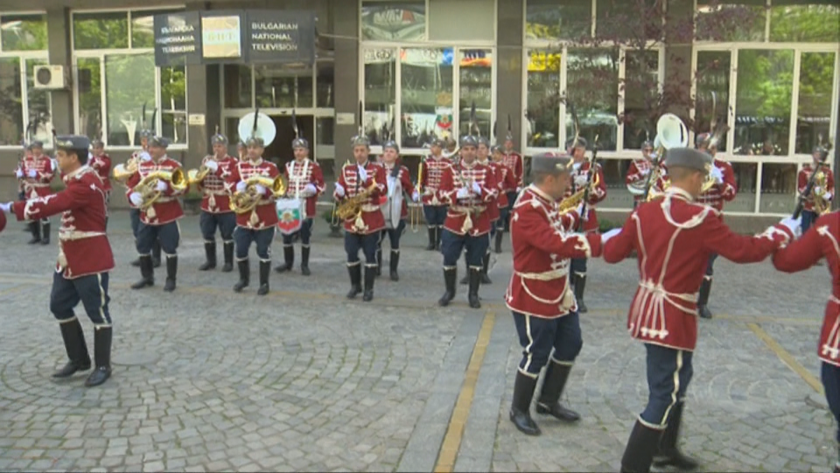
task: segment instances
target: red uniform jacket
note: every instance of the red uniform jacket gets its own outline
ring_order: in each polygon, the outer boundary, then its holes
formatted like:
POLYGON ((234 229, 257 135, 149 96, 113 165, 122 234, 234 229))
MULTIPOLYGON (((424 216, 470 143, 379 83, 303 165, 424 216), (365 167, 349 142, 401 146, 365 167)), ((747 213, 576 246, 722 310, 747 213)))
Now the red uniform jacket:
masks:
POLYGON ((498 196, 497 203, 499 209, 506 208, 512 206, 514 202, 508 202, 507 193, 516 191, 517 187, 517 184, 513 176, 513 172, 507 167, 500 162, 494 162, 492 163, 495 167, 496 173, 495 177, 500 191, 498 196))
POLYGON ((568 275, 571 258, 585 258, 599 255, 601 251, 601 238, 599 234, 572 234, 579 217, 575 211, 563 214, 557 213, 557 204, 548 196, 532 185, 524 190, 513 207, 510 228, 513 253, 513 272, 506 294, 506 304, 512 311, 544 318, 557 318, 577 310, 577 304, 568 282, 568 275))
POLYGON ((98 173, 89 166, 83 166, 78 170, 63 177, 67 189, 55 194, 14 203, 13 210, 18 220, 35 220, 62 213, 61 226, 58 231, 59 250, 56 272, 63 272, 63 278, 70 279, 110 271, 114 266, 113 254, 106 233, 106 192, 98 173))
POLYGON ((666 191, 665 197, 641 204, 631 215, 618 235, 606 242, 603 251, 604 261, 615 264, 628 257, 634 249, 637 253, 640 276, 639 285, 629 312, 627 326, 632 337, 644 342, 677 349, 694 351, 697 339, 697 296, 710 255, 716 253, 732 261, 742 263, 759 262, 790 240, 793 235, 783 226, 772 227, 763 234, 751 237, 742 236, 731 231, 723 222, 718 211, 708 206, 692 202, 690 195, 681 189, 672 187, 666 191))
MULTIPOLYGON (((400 219, 408 219, 408 202, 414 194, 415 188, 411 180, 409 169, 403 165, 399 165, 399 169, 397 178, 400 184, 401 191, 403 195, 400 213, 400 219)), ((396 191, 396 186, 392 186, 390 182, 389 183, 387 193, 382 201, 384 206, 388 199, 393 199, 394 194, 396 191)), ((393 170, 393 166, 389 169, 387 165, 383 163, 382 165, 385 171, 386 179, 390 177, 393 170)), ((383 206, 383 212, 386 210, 383 206)))
MULTIPOLYGON (((650 161, 646 159, 637 159, 632 161, 628 169, 625 181, 627 185, 640 182, 645 183, 650 172, 652 172, 653 167, 650 161)), ((644 195, 635 195, 633 199, 637 202, 642 201, 644 195)))
POLYGON ((515 152, 505 153, 501 162, 513 172, 513 177, 517 187, 523 187, 524 168, 523 170, 523 158, 519 153, 515 152))
MULTIPOLYGON (((798 190, 799 194, 804 193, 814 168, 813 165, 806 165, 798 172, 798 190)), ((833 173, 828 166, 823 166, 823 170, 826 175, 826 183, 825 187, 827 192, 833 193, 834 189, 834 178, 833 173)), ((806 200, 804 205, 804 209, 810 211, 814 211, 814 201, 813 194, 810 194, 806 200)))
POLYGON ((6 225, 6 219, 5 212, 0 212, 0 232, 2 232, 6 225))
MULTIPOLYGON (((586 214, 584 217, 583 230, 586 232, 598 231, 599 227, 595 205, 605 199, 607 194, 607 190, 602 168, 597 163, 595 168, 597 173, 599 182, 595 189, 590 192, 586 208, 586 214)), ((590 163, 584 160, 577 169, 573 168, 571 172, 572 182, 571 186, 566 191, 565 197, 569 197, 585 185, 589 176, 590 163)))
POLYGON ((438 200, 437 192, 445 170, 452 165, 451 161, 443 156, 437 157, 430 155, 420 162, 422 170, 421 181, 418 186, 422 192, 422 199, 423 205, 439 206, 444 204, 438 200))
POLYGON ((102 180, 104 189, 109 193, 112 189, 110 179, 110 175, 112 163, 111 158, 106 154, 99 156, 92 156, 89 163, 90 167, 95 170, 102 180))
POLYGON ((345 190, 344 198, 334 193, 334 197, 340 202, 345 199, 351 198, 363 192, 372 185, 375 179, 375 188, 364 201, 361 207, 361 214, 358 218, 354 215, 347 218, 344 222, 345 231, 352 233, 365 235, 378 232, 385 228, 385 222, 380 206, 380 196, 387 195, 388 190, 386 173, 383 166, 369 160, 363 165, 367 175, 367 180, 361 182, 358 175, 358 163, 352 162, 344 165, 337 181, 345 190))
POLYGON ((790 273, 804 270, 809 268, 825 257, 832 279, 832 290, 825 309, 823 322, 817 352, 820 360, 840 367, 840 213, 834 212, 820 217, 810 229, 798 240, 790 244, 785 248, 778 251, 773 257, 773 264, 778 270, 790 273))
POLYGON ((202 161, 202 165, 211 160, 215 160, 218 164, 218 169, 215 173, 213 172, 208 173, 204 180, 197 185, 198 188, 203 194, 201 206, 202 211, 214 214, 219 214, 233 212, 230 208, 230 196, 233 190, 231 184, 226 181, 227 177, 231 174, 238 163, 238 159, 226 155, 221 159, 216 159, 212 156, 207 155, 202 161))
POLYGON ((490 221, 488 207, 493 204, 498 192, 494 174, 492 169, 475 161, 469 166, 462 161, 451 166, 444 173, 438 193, 438 199, 449 206, 444 228, 458 235, 479 236, 490 232, 490 221), (467 188, 470 194, 467 198, 457 198, 457 191, 462 188, 467 188), (480 191, 479 195, 474 194, 472 187, 473 181, 479 185, 480 191))
MULTIPOLYGON (((262 195, 259 202, 251 212, 237 213, 237 226, 254 230, 260 230, 276 226, 279 220, 275 206, 275 199, 270 189, 266 189, 266 193, 262 195)), ((232 192, 236 192, 236 187, 239 182, 246 181, 250 178, 261 176, 273 179, 280 175, 280 171, 274 163, 261 158, 255 162, 251 161, 241 161, 231 167, 231 171, 226 178, 226 185, 230 186, 232 192)))
POLYGON ((491 202, 487 206, 488 217, 491 223, 496 221, 500 218, 499 201, 501 184, 499 181, 499 177, 500 173, 498 169, 499 166, 495 163, 489 160, 485 161, 477 161, 482 165, 488 167, 492 172, 496 188, 496 194, 491 202))
POLYGON ((325 191, 325 184, 322 171, 318 163, 307 158, 300 162, 293 160, 287 163, 285 167, 285 174, 288 184, 286 192, 286 196, 292 198, 296 198, 306 199, 306 215, 301 218, 313 218, 316 213, 317 197, 325 191), (310 183, 316 188, 316 192, 312 194, 307 193, 304 189, 310 183))
POLYGON ((723 171, 723 183, 714 185, 707 191, 699 197, 698 202, 708 205, 719 211, 723 210, 724 202, 732 201, 736 197, 737 191, 737 184, 735 178, 734 171, 731 165, 724 161, 718 159, 714 159, 714 165, 723 171))
POLYGON ((48 156, 44 155, 36 158, 31 155, 28 155, 22 160, 20 168, 23 173, 23 189, 27 199, 46 196, 52 194, 50 184, 56 172, 56 168, 53 162, 48 156), (28 175, 32 169, 36 172, 36 177, 33 178, 28 175))
MULTIPOLYGON (((147 225, 158 226, 172 222, 183 217, 183 211, 178 198, 186 190, 176 191, 168 182, 167 188, 156 202, 140 213, 141 222, 147 225)), ((181 168, 181 164, 165 155, 157 163, 153 160, 140 162, 137 172, 130 177, 127 182, 128 189, 126 196, 130 196, 134 189, 141 180, 150 174, 157 171, 165 171, 170 172, 181 168)))

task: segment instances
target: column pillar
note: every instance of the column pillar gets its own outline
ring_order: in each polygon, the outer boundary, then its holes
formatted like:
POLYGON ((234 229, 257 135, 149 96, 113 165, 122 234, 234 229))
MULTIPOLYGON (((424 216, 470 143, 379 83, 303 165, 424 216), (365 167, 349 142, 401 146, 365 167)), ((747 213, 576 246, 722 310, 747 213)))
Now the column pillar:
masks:
MULTIPOLYGON (((359 103, 359 87, 361 78, 359 73, 360 51, 358 36, 359 28, 359 2, 342 0, 330 0, 330 5, 332 24, 332 32, 336 37, 334 41, 335 60, 334 65, 334 93, 336 118, 341 114, 349 114, 358 115, 359 103)), ((357 134, 359 117, 357 116, 354 124, 338 124, 337 118, 334 133, 335 155, 334 163, 334 176, 338 175, 343 164, 346 160, 351 138, 357 134)))
POLYGON ((523 76, 522 72, 524 16, 524 0, 498 0, 497 5, 497 22, 496 26, 497 50, 497 69, 496 106, 497 134, 496 141, 501 142, 507 133, 507 126, 508 114, 511 119, 511 132, 518 149, 524 149, 524 143, 520 143, 521 139, 522 120, 524 115, 524 108, 522 102, 523 76))

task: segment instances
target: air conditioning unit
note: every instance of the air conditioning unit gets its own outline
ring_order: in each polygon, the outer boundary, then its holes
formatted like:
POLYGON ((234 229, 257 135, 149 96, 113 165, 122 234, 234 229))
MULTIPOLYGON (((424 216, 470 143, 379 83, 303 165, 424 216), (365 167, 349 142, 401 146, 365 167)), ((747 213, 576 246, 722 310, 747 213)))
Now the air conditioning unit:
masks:
POLYGON ((34 88, 44 90, 55 90, 68 88, 64 66, 60 65, 38 65, 34 67, 34 88))

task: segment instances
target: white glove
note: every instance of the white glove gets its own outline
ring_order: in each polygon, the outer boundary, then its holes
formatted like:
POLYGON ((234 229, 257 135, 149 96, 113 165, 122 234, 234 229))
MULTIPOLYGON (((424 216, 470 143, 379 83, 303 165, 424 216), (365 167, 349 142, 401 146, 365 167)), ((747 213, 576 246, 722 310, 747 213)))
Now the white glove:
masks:
POLYGON ((464 199, 469 197, 469 190, 466 188, 459 188, 456 194, 456 197, 460 199, 464 199))
POLYGON ((207 160, 204 164, 207 169, 214 173, 217 172, 218 168, 218 162, 217 162, 213 160, 207 160))
POLYGON ((813 189, 813 193, 816 194, 820 194, 822 190, 823 189, 819 186, 815 186, 813 189))
POLYGON ((156 190, 160 192, 164 192, 167 190, 168 186, 167 182, 163 180, 158 180, 156 187, 156 190))
POLYGON ((146 152, 140 152, 138 156, 141 161, 147 162, 152 160, 152 157, 146 152))
POLYGON ((132 204, 136 207, 141 205, 143 201, 142 195, 138 192, 134 192, 130 194, 129 199, 132 204))
POLYGON ((576 162, 574 163, 573 164, 573 168, 575 171, 579 170, 582 164, 581 162, 576 162))
POLYGON ((601 243, 602 245, 606 243, 607 241, 620 233, 622 229, 620 228, 615 228, 613 229, 608 231, 608 232, 601 234, 601 243))
POLYGON ((824 199, 827 200, 831 200, 833 196, 834 195, 830 192, 826 192, 824 195, 824 199))
POLYGON ((574 178, 574 182, 576 187, 581 187, 585 186, 588 180, 588 176, 584 175, 576 175, 574 178))
POLYGON ((711 169, 711 174, 715 179, 718 184, 722 184, 723 182, 723 173, 721 169, 715 166, 711 169))
POLYGON ((29 178, 36 178, 37 176, 37 171, 34 169, 30 169, 27 174, 29 178))
POLYGON ((780 223, 783 226, 787 228, 793 233, 795 237, 801 236, 801 215, 799 218, 795 219, 788 217, 781 220, 780 223))
POLYGON ((241 181, 237 183, 236 188, 236 192, 242 193, 243 192, 244 192, 247 186, 247 184, 243 181, 241 181))
POLYGON ((310 183, 304 187, 304 193, 308 194, 309 195, 314 195, 317 193, 317 189, 314 184, 310 183))
POLYGON ((480 194, 481 192, 481 188, 479 184, 477 182, 473 181, 472 186, 472 191, 476 194, 480 194))
POLYGON ((650 174, 650 170, 649 168, 645 168, 640 171, 640 173, 642 176, 646 176, 650 174))
POLYGON ((344 188, 341 184, 337 183, 335 185, 335 194, 339 197, 344 197, 345 193, 345 189, 344 188))
POLYGON ((13 205, 13 202, 9 202, 9 203, 0 204, 0 211, 7 213, 10 213, 13 205))
POLYGON ((420 196, 418 192, 415 190, 412 195, 412 199, 414 202, 418 202, 420 200, 420 196))
POLYGON ((266 190, 268 190, 263 186, 259 184, 256 184, 255 187, 257 194, 262 195, 266 194, 266 190))
POLYGON ((21 178, 24 176, 23 171, 21 169, 17 169, 15 173, 16 177, 20 179, 21 178))
POLYGON ((368 175, 366 169, 362 166, 357 166, 359 179, 360 179, 360 182, 364 182, 368 180, 368 175))

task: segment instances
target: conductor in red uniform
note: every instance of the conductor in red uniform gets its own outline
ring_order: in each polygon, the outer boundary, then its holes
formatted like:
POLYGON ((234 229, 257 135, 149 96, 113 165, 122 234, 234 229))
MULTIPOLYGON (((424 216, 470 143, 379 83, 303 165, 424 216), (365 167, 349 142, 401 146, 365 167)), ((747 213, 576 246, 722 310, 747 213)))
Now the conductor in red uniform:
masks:
POLYGON ((62 173, 66 189, 58 193, 0 205, 3 212, 13 212, 18 220, 37 220, 61 213, 61 226, 58 233, 59 251, 50 300, 50 310, 59 322, 69 362, 52 377, 63 378, 91 369, 91 361, 86 344, 82 327, 74 312, 75 307, 80 301, 94 326, 94 359, 96 368, 85 381, 86 386, 100 385, 111 376, 110 360, 112 333, 108 290, 109 272, 114 266, 113 254, 106 234, 106 191, 97 172, 88 165, 90 142, 85 136, 56 136, 57 161, 62 173))
POLYGON ((510 418, 518 429, 527 435, 540 435, 540 430, 530 415, 530 407, 541 369, 548 364, 542 389, 536 407, 537 413, 550 415, 567 422, 577 421, 580 417, 577 413, 564 407, 558 402, 576 358, 582 346, 582 340, 577 305, 569 283, 570 258, 598 256, 601 250, 600 235, 593 233, 573 233, 579 220, 579 209, 559 214, 556 207, 570 184, 571 159, 546 154, 533 157, 531 163, 532 184, 523 190, 511 211, 511 240, 513 251, 513 272, 506 294, 506 305, 512 311, 523 354, 516 376, 510 418))
POLYGON ((718 210, 697 202, 704 182, 712 167, 712 157, 705 153, 687 148, 669 149, 666 158, 671 184, 664 196, 640 205, 630 216, 623 227, 604 234, 603 259, 609 263, 619 263, 635 250, 639 256, 639 285, 629 311, 627 326, 631 336, 645 344, 649 395, 647 406, 638 418, 627 444, 622 460, 622 472, 648 472, 652 461, 657 465, 672 465, 683 471, 697 467, 697 462, 681 453, 677 446, 686 390, 692 378, 692 356, 697 342, 697 293, 703 278, 703 271, 711 254, 717 253, 734 262, 745 263, 761 261, 791 240, 798 229, 800 222, 786 219, 759 235, 751 237, 735 234, 723 223, 718 210))

